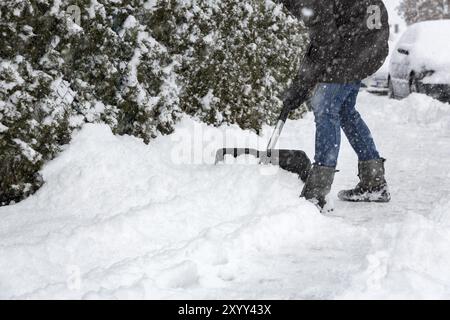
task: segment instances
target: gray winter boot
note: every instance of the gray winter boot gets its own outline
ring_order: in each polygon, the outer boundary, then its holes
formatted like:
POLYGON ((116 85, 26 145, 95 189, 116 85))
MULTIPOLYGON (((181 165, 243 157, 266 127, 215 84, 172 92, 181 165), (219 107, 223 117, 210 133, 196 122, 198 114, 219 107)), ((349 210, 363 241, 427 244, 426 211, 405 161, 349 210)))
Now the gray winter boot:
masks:
POLYGON ((385 159, 376 159, 378 160, 360 161, 358 165, 360 182, 358 184, 354 189, 340 191, 338 194, 338 198, 343 201, 358 202, 389 202, 391 198, 385 178, 385 170, 384 165, 385 159))
POLYGON ((322 209, 324 209, 326 202, 326 197, 330 192, 332 184, 333 183, 336 170, 332 167, 321 166, 314 164, 309 174, 304 187, 302 191, 301 196, 310 201, 322 209))

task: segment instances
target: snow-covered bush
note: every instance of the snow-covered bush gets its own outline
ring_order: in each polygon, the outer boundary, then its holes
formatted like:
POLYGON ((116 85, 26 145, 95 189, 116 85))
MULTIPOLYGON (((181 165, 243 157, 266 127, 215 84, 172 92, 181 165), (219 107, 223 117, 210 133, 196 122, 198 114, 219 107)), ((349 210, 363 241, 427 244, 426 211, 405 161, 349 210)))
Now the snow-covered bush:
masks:
POLYGON ((143 0, 101 1, 82 0, 76 2, 81 12, 80 41, 71 42, 64 60, 68 63, 65 73, 71 80, 71 88, 77 92, 77 110, 88 116, 87 122, 99 117, 109 123, 117 134, 129 134, 142 137, 147 143, 159 133, 167 134, 173 132, 173 126, 180 115, 177 78, 174 68, 176 64, 165 47, 154 39, 148 21, 152 10, 147 8, 143 0))
POLYGON ((72 130, 85 122, 106 121, 116 133, 137 135, 147 141, 159 133, 170 133, 179 115, 176 90, 166 90, 173 82, 174 73, 170 69, 172 62, 165 48, 155 41, 133 15, 141 9, 144 1, 126 1, 120 2, 82 0, 78 1, 55 1, 7 0, 0 4, 2 20, 0 26, 1 43, 0 78, 0 179, 1 183, 0 198, 1 205, 20 200, 38 189, 43 182, 38 173, 43 163, 56 155, 62 145, 69 141, 72 130), (67 11, 74 2, 80 10, 79 22, 67 11))
POLYGON ((198 117, 209 124, 236 123, 247 129, 259 130, 263 123, 272 123, 281 105, 279 97, 291 77, 298 69, 298 63, 306 43, 305 33, 297 21, 283 11, 283 7, 271 1, 259 0, 188 0, 184 1, 174 0, 162 0, 151 17, 152 28, 156 39, 167 47, 171 53, 180 56, 181 65, 178 69, 183 85, 180 100, 182 111, 198 117))
POLYGON ((71 111, 65 107, 65 102, 58 92, 65 85, 61 73, 58 69, 61 59, 58 53, 52 49, 55 39, 50 32, 53 20, 48 15, 40 14, 39 7, 33 7, 30 1, 12 0, 1 1, 0 8, 1 12, 0 33, 1 37, 0 58, 0 205, 6 204, 12 201, 18 201, 37 190, 43 184, 38 172, 44 162, 52 158, 59 150, 59 146, 68 142, 70 137, 69 118, 71 111))
POLYGON ((17 201, 37 190, 42 185, 42 180, 38 173, 41 166, 45 161, 53 157, 59 151, 58 146, 68 142, 70 133, 68 119, 69 112, 61 105, 59 97, 54 90, 60 82, 44 72, 34 70, 31 65, 18 55, 13 61, 0 61, 0 68, 0 205, 13 201, 17 201))
POLYGON ((419 22, 433 20, 450 19, 450 0, 401 0, 401 1, 397 9, 398 13, 402 16, 409 26, 410 25, 419 22))
POLYGON ((263 123, 272 123, 281 105, 279 97, 297 68, 306 42, 302 27, 279 6, 268 0, 8 0, 0 2, 0 159, 0 203, 4 204, 22 199, 39 188, 43 181, 38 173, 43 164, 54 157, 65 143, 69 142, 72 131, 86 122, 104 122, 110 125, 115 133, 135 135, 148 142, 159 134, 170 134, 184 112, 209 124, 236 123, 243 127, 258 131, 263 123))

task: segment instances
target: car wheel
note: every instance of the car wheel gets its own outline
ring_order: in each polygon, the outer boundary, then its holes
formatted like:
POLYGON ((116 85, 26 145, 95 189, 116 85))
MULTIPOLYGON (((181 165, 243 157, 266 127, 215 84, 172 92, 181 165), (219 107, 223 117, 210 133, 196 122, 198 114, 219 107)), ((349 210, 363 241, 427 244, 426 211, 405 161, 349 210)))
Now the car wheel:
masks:
POLYGON ((388 97, 391 99, 395 99, 395 94, 393 84, 390 78, 388 80, 388 97))
POLYGON ((415 75, 412 75, 410 79, 410 93, 420 93, 420 90, 419 83, 415 75))

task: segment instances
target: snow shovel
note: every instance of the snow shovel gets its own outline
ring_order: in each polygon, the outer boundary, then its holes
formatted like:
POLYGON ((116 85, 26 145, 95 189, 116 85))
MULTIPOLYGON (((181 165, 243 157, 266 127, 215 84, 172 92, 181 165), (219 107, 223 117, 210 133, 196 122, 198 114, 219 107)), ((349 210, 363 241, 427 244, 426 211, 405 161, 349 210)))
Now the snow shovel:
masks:
POLYGON ((260 151, 255 149, 245 148, 227 148, 219 149, 216 153, 215 164, 224 161, 225 156, 229 155, 235 158, 244 155, 251 155, 257 158, 260 164, 268 164, 277 165, 285 170, 299 175, 302 181, 305 182, 309 173, 311 166, 311 162, 310 160, 304 151, 294 150, 290 150, 274 149, 277 143, 290 112, 289 106, 282 107, 283 108, 273 133, 269 141, 266 151, 260 151))

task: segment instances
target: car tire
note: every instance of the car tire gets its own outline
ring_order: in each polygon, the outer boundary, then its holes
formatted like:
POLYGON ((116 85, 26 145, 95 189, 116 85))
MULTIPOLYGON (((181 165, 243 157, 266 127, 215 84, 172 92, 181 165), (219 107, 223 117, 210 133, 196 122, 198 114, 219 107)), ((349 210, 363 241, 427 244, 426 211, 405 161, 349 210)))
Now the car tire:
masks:
POLYGON ((396 99, 395 93, 394 89, 393 84, 390 77, 388 79, 388 95, 389 99, 396 99))
POLYGON ((410 78, 410 94, 415 93, 421 93, 420 89, 419 82, 415 75, 413 73, 410 78))

